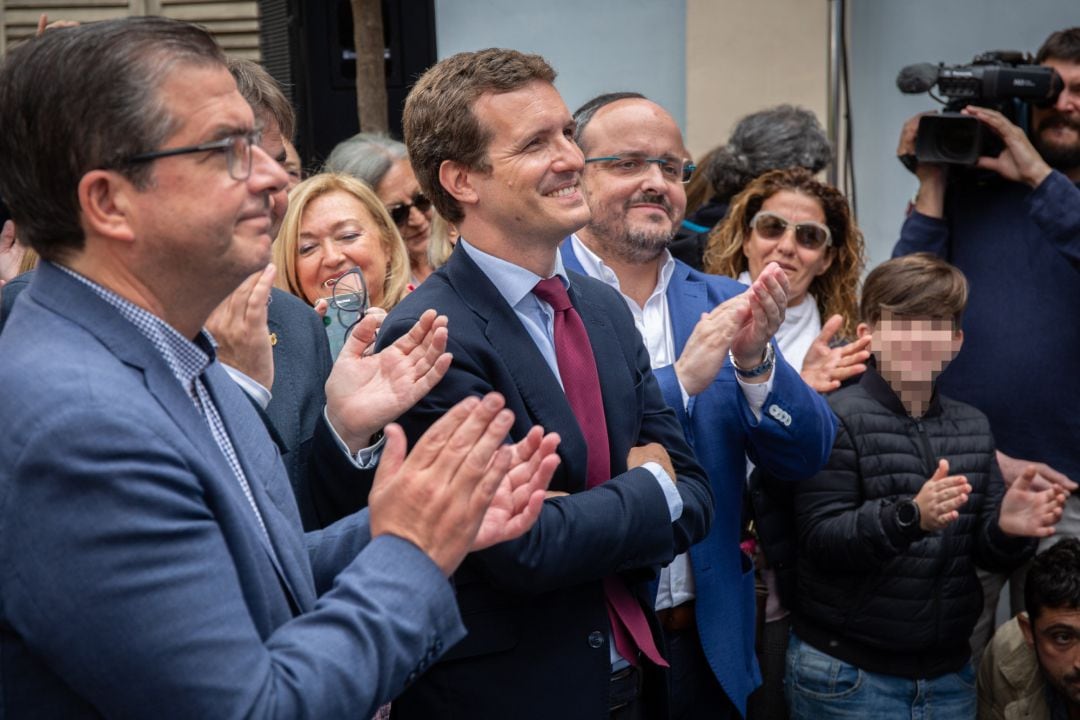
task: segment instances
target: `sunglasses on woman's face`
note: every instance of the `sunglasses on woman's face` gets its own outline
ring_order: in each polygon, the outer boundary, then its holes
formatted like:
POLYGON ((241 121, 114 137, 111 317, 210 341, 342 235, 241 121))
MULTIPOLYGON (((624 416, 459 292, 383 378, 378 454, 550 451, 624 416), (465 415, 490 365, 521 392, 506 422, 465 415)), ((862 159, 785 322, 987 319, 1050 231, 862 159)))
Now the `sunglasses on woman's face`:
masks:
POLYGON ((794 228, 796 242, 801 246, 808 249, 815 250, 831 245, 831 232, 829 228, 819 223, 814 222, 794 223, 780 215, 767 211, 761 211, 754 216, 750 223, 750 228, 765 240, 778 240, 784 235, 789 227, 794 228))
POLYGON ((389 207, 388 211, 392 220, 399 228, 403 227, 407 224, 411 211, 415 207, 420 213, 426 213, 432 206, 432 201, 425 195, 419 192, 413 196, 411 203, 399 203, 389 207))

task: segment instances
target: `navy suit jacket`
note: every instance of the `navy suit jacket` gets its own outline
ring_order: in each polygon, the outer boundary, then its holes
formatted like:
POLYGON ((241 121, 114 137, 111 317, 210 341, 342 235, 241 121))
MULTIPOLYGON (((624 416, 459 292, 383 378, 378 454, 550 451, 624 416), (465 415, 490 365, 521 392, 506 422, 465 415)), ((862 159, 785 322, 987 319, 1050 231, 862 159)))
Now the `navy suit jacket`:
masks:
MULTIPOLYGON (((407 331, 423 311, 432 307, 449 317, 449 350, 454 354, 451 369, 431 393, 400 420, 412 440, 462 397, 501 391, 515 416, 510 439, 519 440, 535 423, 561 435, 560 463, 550 488, 571 493, 546 502, 536 525, 521 538, 469 556, 453 579, 469 636, 393 704, 397 718, 607 718, 610 670, 609 631, 601 578, 619 572, 647 609, 653 606, 646 589, 657 568, 705 536, 712 516, 712 499, 705 477, 685 442, 674 414, 665 405, 629 312, 619 295, 595 280, 571 272, 569 295, 587 327, 599 374, 609 438, 612 480, 586 491, 586 443, 561 386, 511 307, 459 244, 448 262, 391 312, 379 335, 383 346, 407 331), (649 442, 660 442, 671 456, 684 506, 681 518, 672 524, 663 491, 646 468, 626 469, 630 448, 649 442)), ((655 695, 664 703, 663 676, 654 675, 655 695)), ((659 707, 649 717, 663 716, 659 707)))
MULTIPOLYGON (((708 536, 689 550, 696 588, 696 622, 706 658, 729 698, 745 717, 747 697, 761 681, 754 649, 755 611, 754 573, 751 561, 739 548, 744 489, 746 482, 746 455, 764 470, 780 479, 799 480, 813 476, 826 462, 831 452, 837 422, 826 401, 803 382, 798 372, 785 361, 777 350, 772 389, 764 404, 760 421, 755 419, 728 359, 712 384, 690 400, 685 410, 673 365, 654 370, 664 396, 678 416, 686 437, 707 472, 718 510, 708 536)), ((729 278, 700 273, 678 260, 666 293, 672 325, 676 358, 681 354, 701 315, 746 290, 745 286, 729 278)), ((584 272, 569 243, 563 243, 563 259, 566 267, 584 272)))
MULTIPOLYGON (((304 301, 281 289, 272 288, 268 314, 268 325, 276 340, 273 351, 275 373, 271 390, 272 398, 266 409, 255 407, 280 451, 294 491, 304 527, 309 530, 323 527, 365 506, 374 474, 374 470, 357 470, 338 446, 324 417, 325 397, 324 387, 332 366, 329 346, 321 319, 304 301)), ((35 272, 31 271, 19 275, 0 289, 0 333, 18 297, 29 285, 35 272)))
POLYGON ((305 537, 281 458, 248 399, 215 361, 204 375, 266 525, 267 539, 206 423, 159 353, 137 329, 81 282, 43 262, 0 338, 0 397, 5 429, 0 436, 0 703, 3 717, 367 717, 463 633, 448 583, 431 561, 413 545, 390 536, 371 540, 366 511, 305 537))
POLYGON ((374 470, 357 470, 337 444, 325 419, 325 384, 333 364, 322 319, 304 301, 285 291, 273 287, 268 312, 268 327, 276 339, 273 349, 275 369, 271 400, 265 411, 265 417, 279 446, 298 502, 301 518, 306 529, 321 528, 365 506, 374 476, 374 470))

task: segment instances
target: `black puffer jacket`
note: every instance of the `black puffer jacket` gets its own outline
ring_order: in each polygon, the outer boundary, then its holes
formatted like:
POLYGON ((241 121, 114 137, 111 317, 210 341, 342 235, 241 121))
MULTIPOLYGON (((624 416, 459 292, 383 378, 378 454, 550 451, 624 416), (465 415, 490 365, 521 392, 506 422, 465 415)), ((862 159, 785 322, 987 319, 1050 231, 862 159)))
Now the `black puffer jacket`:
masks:
POLYGON ((800 638, 830 655, 868 671, 914 678, 928 678, 959 670, 968 659, 968 637, 982 608, 981 588, 975 574, 975 565, 1002 572, 1016 567, 1034 552, 1035 541, 1003 535, 996 522, 1004 488, 987 419, 976 408, 939 396, 934 398, 924 418, 912 419, 883 378, 871 367, 858 382, 831 395, 828 401, 841 422, 828 466, 812 479, 796 485, 795 507, 798 543, 798 598, 794 629, 800 638), (965 474, 973 492, 957 520, 942 531, 926 534, 916 527, 905 535, 896 521, 896 503, 915 496, 936 468, 939 457, 948 459, 950 475, 965 474))

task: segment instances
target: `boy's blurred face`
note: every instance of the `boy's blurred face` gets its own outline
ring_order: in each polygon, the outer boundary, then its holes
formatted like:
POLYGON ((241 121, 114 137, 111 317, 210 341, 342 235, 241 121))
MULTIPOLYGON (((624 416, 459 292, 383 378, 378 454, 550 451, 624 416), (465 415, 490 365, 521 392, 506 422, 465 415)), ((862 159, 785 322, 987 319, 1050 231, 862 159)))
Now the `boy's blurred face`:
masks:
POLYGON ((924 388, 934 382, 947 365, 958 353, 962 344, 962 331, 954 330, 953 319, 894 317, 890 311, 883 311, 880 320, 870 331, 872 335, 871 349, 876 357, 879 372, 894 385, 899 379, 901 387, 910 385, 912 389, 924 388))

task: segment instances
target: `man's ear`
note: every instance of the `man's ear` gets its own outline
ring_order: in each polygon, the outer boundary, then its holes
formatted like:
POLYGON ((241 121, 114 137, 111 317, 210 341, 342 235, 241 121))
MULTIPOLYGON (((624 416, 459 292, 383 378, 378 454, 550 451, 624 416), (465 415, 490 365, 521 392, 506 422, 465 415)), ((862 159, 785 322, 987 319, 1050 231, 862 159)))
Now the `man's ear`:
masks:
POLYGON ((460 203, 467 205, 474 205, 480 200, 473 182, 473 175, 477 172, 456 161, 450 160, 444 160, 441 164, 439 170, 439 181, 443 188, 460 203))
POLYGON ((128 242, 134 239, 135 233, 131 223, 132 199, 137 190, 131 182, 115 171, 97 169, 86 173, 80 180, 77 191, 83 225, 87 236, 97 235, 128 242))
POLYGON ((864 322, 860 322, 857 326, 856 331, 857 339, 861 339, 866 336, 872 334, 873 329, 868 323, 864 322))
POLYGON ((1025 612, 1021 612, 1017 616, 1019 626, 1029 647, 1034 647, 1034 642, 1033 629, 1028 614, 1025 612))

